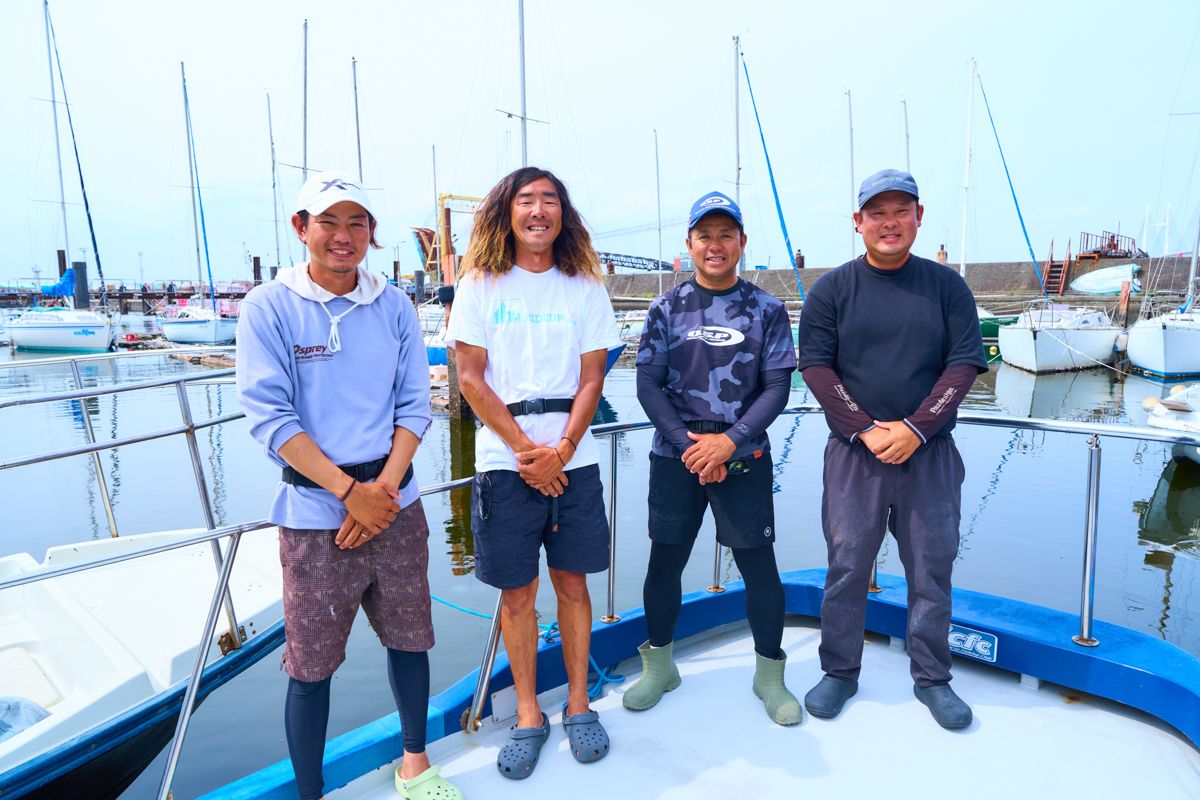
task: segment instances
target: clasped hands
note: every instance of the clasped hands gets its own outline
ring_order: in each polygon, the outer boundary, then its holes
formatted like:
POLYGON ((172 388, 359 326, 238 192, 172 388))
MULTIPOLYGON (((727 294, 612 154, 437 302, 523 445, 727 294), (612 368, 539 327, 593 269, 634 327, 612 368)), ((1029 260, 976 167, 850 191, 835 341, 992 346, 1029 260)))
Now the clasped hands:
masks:
POLYGON ((726 465, 737 449, 734 443, 725 433, 701 434, 688 431, 687 435, 694 443, 686 449, 681 457, 686 468, 692 473, 698 476, 701 485, 722 482, 727 477, 728 469, 726 465))
POLYGON ((899 465, 908 460, 921 444, 919 437, 902 421, 882 421, 874 420, 875 427, 857 436, 869 450, 882 462, 886 464, 899 465))
POLYGON ((536 445, 528 449, 514 453, 518 463, 518 471, 523 480, 532 488, 549 497, 558 497, 563 493, 569 482, 564 470, 574 454, 575 448, 569 439, 564 436, 554 447, 536 445))
POLYGON ((354 549, 364 544, 389 527, 399 513, 398 502, 400 496, 398 485, 380 478, 371 483, 359 482, 355 483, 344 501, 348 514, 337 532, 335 543, 340 549, 354 549))

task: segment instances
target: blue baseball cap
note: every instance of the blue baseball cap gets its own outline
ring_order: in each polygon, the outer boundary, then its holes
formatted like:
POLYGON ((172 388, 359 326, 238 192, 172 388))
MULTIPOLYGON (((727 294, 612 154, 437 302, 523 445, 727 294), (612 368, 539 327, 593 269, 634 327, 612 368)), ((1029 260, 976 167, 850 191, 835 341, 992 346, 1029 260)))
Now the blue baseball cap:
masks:
POLYGON ((717 212, 723 213, 733 218, 739 227, 744 227, 741 210, 731 198, 722 193, 714 191, 704 195, 695 202, 691 209, 688 226, 689 231, 705 216, 710 213, 717 212))
POLYGON ((858 206, 860 210, 873 198, 882 193, 892 191, 900 191, 911 195, 915 199, 919 199, 918 188, 914 179, 910 173, 893 169, 884 169, 868 177, 862 182, 858 196, 858 206))

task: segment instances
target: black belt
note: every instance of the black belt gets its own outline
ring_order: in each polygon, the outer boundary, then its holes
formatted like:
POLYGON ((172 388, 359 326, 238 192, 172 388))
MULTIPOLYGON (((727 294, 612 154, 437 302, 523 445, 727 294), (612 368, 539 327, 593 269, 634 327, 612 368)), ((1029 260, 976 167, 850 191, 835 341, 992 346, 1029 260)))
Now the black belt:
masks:
POLYGON ((539 398, 524 400, 519 402, 507 404, 506 407, 514 417, 523 415, 562 412, 570 412, 573 405, 573 398, 559 399, 550 399, 539 398))
MULTIPOLYGON (((378 477, 381 473, 387 461, 386 457, 359 464, 343 466, 339 465, 339 469, 352 478, 360 482, 370 481, 378 477)), ((289 466, 282 469, 282 481, 299 487, 316 488, 322 488, 321 486, 289 466)), ((400 488, 404 488, 411 480, 413 476, 413 468, 410 464, 400 484, 400 488)))
POLYGON ((692 421, 686 421, 685 425, 689 431, 701 434, 710 434, 723 433, 731 428, 733 424, 722 421, 700 420, 694 420, 692 421))

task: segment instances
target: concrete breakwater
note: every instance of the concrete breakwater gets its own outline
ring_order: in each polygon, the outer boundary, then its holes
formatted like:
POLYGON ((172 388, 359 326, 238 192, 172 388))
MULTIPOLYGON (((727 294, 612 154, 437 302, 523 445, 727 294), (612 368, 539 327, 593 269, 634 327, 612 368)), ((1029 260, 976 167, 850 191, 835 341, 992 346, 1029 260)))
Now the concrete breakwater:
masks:
MULTIPOLYGON (((967 263, 964 277, 979 301, 994 301, 1002 305, 1018 304, 1025 300, 1040 296, 1040 286, 1031 264, 1027 262, 967 263)), ((1181 294, 1186 290, 1190 256, 1174 256, 1163 259, 1142 258, 1131 260, 1142 267, 1140 275, 1143 291, 1131 299, 1130 314, 1136 314, 1142 298, 1149 292, 1175 292, 1181 294)), ((655 273, 607 275, 604 280, 616 307, 628 309, 645 307, 647 301, 658 295, 659 276, 655 273)), ((790 269, 744 271, 742 277, 785 301, 799 301, 794 272, 790 269)), ((1077 277, 1097 269, 1130 263, 1129 259, 1102 259, 1098 261, 1085 261, 1071 267, 1066 280, 1067 285, 1077 277)), ((815 283, 829 268, 807 268, 799 271, 805 293, 809 292, 815 283)), ((1074 303, 1111 305, 1115 298, 1068 294, 1062 296, 1074 303)), ((665 289, 687 279, 692 273, 662 274, 662 285, 665 289)), ((946 267, 957 269, 957 264, 946 267)))

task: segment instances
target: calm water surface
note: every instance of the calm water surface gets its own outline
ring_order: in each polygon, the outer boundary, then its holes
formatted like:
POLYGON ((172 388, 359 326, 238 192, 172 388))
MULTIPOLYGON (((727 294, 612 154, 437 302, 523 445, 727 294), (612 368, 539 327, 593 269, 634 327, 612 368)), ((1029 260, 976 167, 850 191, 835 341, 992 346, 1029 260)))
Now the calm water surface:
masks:
MULTIPOLYGON (((962 426, 955 433, 968 467, 963 492, 962 544, 955 574, 955 585, 1076 612, 1082 559, 1086 446, 1084 437, 962 426)), ((1172 460, 1168 445, 1106 440, 1104 444, 1095 616, 1163 638, 1200 656, 1198 569, 1200 555, 1200 465, 1172 460)), ((194 717, 175 784, 177 797, 192 797, 287 755, 281 720, 286 678, 273 654, 207 700, 194 717)), ((0 505, 4 510, 3 553, 26 551, 41 559, 47 547, 109 535, 90 457, 0 471, 0 505)), ((1002 365, 979 379, 963 407, 1012 415, 1144 424, 1143 398, 1167 393, 1164 385, 1103 370, 1037 378, 1002 365)), ((177 436, 103 454, 102 460, 121 534, 204 525, 185 443, 177 436)), ((819 525, 821 453, 827 430, 821 416, 783 416, 770 430, 776 467, 777 555, 782 569, 824 566, 825 552, 819 525)), ((198 437, 218 524, 262 518, 278 475, 249 435, 244 420, 205 430, 198 437)), ((434 594, 467 608, 491 612, 496 593, 473 578, 468 493, 462 491, 424 499, 431 530, 431 583, 434 594)), ((647 555, 645 492, 650 432, 627 433, 619 442, 617 610, 638 606, 647 555)), ((349 658, 335 677, 331 737, 393 711, 382 650, 362 619, 352 633, 349 658)), ((84 437, 79 403, 59 403, 0 411, 0 462, 81 443, 84 437)), ((173 387, 86 402, 97 437, 123 437, 178 425, 179 411, 173 387)), ((434 604, 438 646, 432 651, 433 691, 440 691, 478 664, 489 622, 434 604)), ((416 459, 417 478, 426 485, 471 473, 474 431, 437 416, 416 459)), ((107 385, 202 370, 185 362, 149 357, 81 366, 85 384, 107 385)), ((73 388, 69 367, 0 369, 0 399, 73 388)), ((599 414, 607 421, 641 421, 632 370, 619 367, 609 376, 599 414)), ((188 396, 196 419, 234 412, 239 407, 231 384, 191 386, 188 396)), ((713 563, 713 535, 708 521, 683 579, 689 590, 708 585, 713 563)), ((161 757, 124 797, 152 798, 161 770, 161 757)), ((789 669, 789 680, 798 691, 818 678, 818 665, 798 662, 789 669)), ((890 536, 881 555, 881 572, 903 573, 890 536)), ((606 575, 591 579, 596 616, 604 612, 606 575)), ((545 620, 553 619, 556 605, 545 581, 537 605, 545 620)), ((811 397, 797 376, 791 402, 811 403, 811 397)), ((739 577, 730 559, 720 567, 726 581, 739 577)), ((607 481, 608 445, 601 443, 602 473, 607 481)), ((28 358, 3 347, 0 361, 28 358)), ((202 619, 178 621, 199 631, 202 619)))

